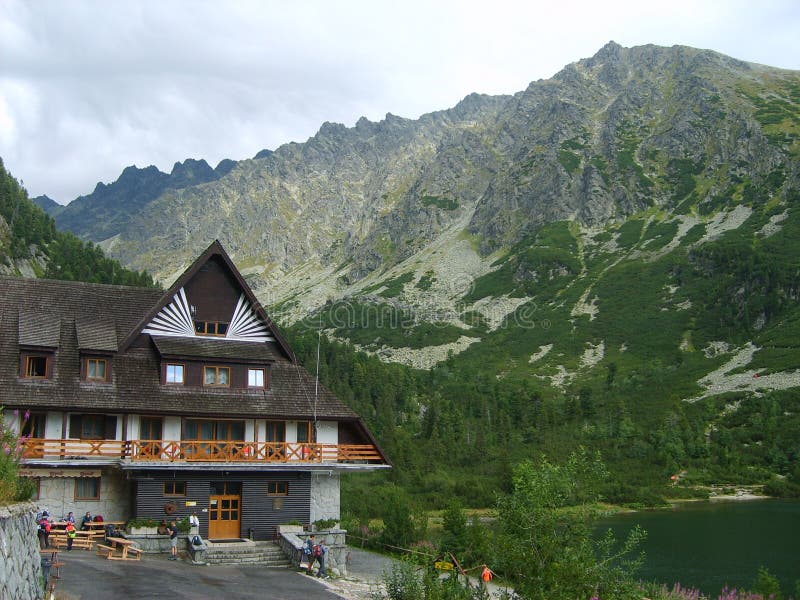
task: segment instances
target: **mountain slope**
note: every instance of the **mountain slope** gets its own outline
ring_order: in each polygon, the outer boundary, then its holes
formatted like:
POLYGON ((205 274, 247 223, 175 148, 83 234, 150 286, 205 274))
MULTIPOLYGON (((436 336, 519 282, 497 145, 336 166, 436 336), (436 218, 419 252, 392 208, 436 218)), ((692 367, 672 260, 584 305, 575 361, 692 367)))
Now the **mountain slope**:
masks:
POLYGON ((321 377, 368 422, 398 466, 390 476, 434 501, 457 495, 487 505, 508 482, 511 463, 540 453, 564 457, 578 444, 601 450, 615 470, 606 497, 651 502, 644 488, 661 489, 674 473, 692 482, 800 483, 800 394, 800 137, 800 73, 745 63, 702 49, 648 46, 626 49, 613 44, 510 97, 469 96, 455 107, 411 120, 389 115, 378 124, 362 119, 353 128, 327 123, 309 141, 261 152, 214 181, 143 197, 135 219, 111 200, 106 207, 116 230, 90 225, 105 248, 130 265, 157 267, 160 278, 170 280, 212 237, 221 239, 271 315, 289 327, 297 354, 313 362, 319 329, 323 329, 321 377))
POLYGON ((108 185, 99 182, 91 194, 77 198, 68 205, 57 210, 43 206, 56 220, 56 225, 91 241, 99 241, 115 235, 126 228, 142 209, 168 189, 180 189, 213 181, 225 175, 236 165, 232 160, 223 160, 214 170, 203 160, 188 159, 175 164, 170 174, 163 173, 153 166, 142 169, 132 166, 125 169, 116 182, 108 185))
POLYGON ((0 158, 0 273, 28 277, 44 277, 52 279, 75 280, 138 286, 153 286, 154 282, 147 273, 136 273, 123 268, 117 261, 107 258, 99 248, 90 243, 85 243, 72 234, 58 231, 51 217, 29 199, 26 191, 6 170, 0 158))
MULTIPOLYGON (((453 354, 484 357, 493 344, 499 347, 487 364, 558 389, 580 380, 581 365, 652 356, 671 365, 686 346, 701 350, 726 326, 725 343, 737 344, 774 325, 793 305, 795 285, 792 260, 774 262, 776 233, 793 226, 798 179, 799 73, 749 64, 706 50, 649 46, 625 49, 611 41, 594 56, 568 66, 550 80, 536 82, 512 97, 469 96, 453 108, 410 120, 390 115, 378 124, 362 119, 353 128, 327 123, 305 144, 289 144, 240 164, 214 182, 172 190, 147 201, 134 219, 102 243, 105 249, 133 266, 161 265, 159 275, 168 281, 211 236, 222 239, 260 297, 288 324, 332 302, 323 318, 331 336, 349 340, 388 359, 428 369, 453 354), (741 257, 773 267, 770 277, 737 269, 741 257), (740 296, 740 286, 768 293, 766 305, 740 296), (648 335, 648 323, 672 335, 648 335), (695 289, 679 292, 688 273, 695 289), (683 308, 675 309, 663 298, 674 296, 683 308), (647 282, 631 288, 629 279, 647 282)), ((699 363, 683 375, 675 396, 702 394, 698 381, 710 371, 699 363)))
POLYGON ((700 175, 698 192, 707 204, 736 178, 759 179, 786 168, 786 149, 796 156, 796 126, 775 133, 773 106, 792 106, 797 74, 744 63, 709 51, 649 46, 626 49, 611 42, 593 57, 570 65, 550 80, 535 82, 513 97, 468 96, 458 106, 411 121, 390 115, 378 124, 361 119, 353 129, 327 123, 305 144, 290 144, 239 165, 219 180, 201 186, 179 187, 130 205, 108 199, 108 215, 79 205, 64 212, 59 222, 75 230, 79 216, 85 223, 117 222, 116 212, 127 216, 119 225, 84 225, 77 233, 104 245, 116 256, 132 265, 164 264, 160 276, 168 278, 211 236, 217 236, 259 275, 278 274, 308 262, 338 265, 349 261, 344 282, 354 282, 377 268, 384 269, 420 251, 451 225, 469 215, 468 232, 479 236, 481 255, 514 243, 544 223, 567 218, 589 226, 616 221, 650 206, 672 207, 688 182, 687 175, 700 175), (139 209, 135 223, 128 220, 132 205, 139 209))

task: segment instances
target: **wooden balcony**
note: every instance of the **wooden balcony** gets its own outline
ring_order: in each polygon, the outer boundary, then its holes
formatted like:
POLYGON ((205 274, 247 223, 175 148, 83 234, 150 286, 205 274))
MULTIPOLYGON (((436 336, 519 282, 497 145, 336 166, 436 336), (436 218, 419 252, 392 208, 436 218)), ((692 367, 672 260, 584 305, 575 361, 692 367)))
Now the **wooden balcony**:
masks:
POLYGON ((47 459, 62 460, 76 458, 118 459, 134 462, 206 462, 319 464, 349 463, 356 464, 383 464, 384 460, 375 445, 347 445, 303 443, 187 440, 176 441, 156 440, 84 440, 26 439, 23 444, 22 459, 47 459))

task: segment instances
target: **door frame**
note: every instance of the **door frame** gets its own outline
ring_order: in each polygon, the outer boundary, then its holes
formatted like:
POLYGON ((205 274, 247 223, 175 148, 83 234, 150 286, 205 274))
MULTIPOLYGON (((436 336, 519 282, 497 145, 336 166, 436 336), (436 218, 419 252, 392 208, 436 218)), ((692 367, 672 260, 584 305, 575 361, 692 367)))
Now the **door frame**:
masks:
POLYGON ((241 494, 209 495, 208 532, 208 539, 212 540, 217 539, 232 539, 241 537, 241 494), (237 518, 233 519, 229 516, 235 512, 237 518), (224 513, 228 513, 228 519, 222 518, 224 513))

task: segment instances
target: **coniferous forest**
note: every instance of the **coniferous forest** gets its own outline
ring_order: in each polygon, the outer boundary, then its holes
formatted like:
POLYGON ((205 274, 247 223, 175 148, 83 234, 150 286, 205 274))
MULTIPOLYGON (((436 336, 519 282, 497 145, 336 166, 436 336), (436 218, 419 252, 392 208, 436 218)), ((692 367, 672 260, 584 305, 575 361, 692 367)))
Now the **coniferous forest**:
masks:
POLYGON ((141 273, 123 268, 118 261, 108 258, 98 246, 82 241, 72 233, 57 230, 52 218, 29 200, 27 192, 13 176, 7 172, 0 158, 0 266, 5 266, 5 272, 16 273, 15 261, 24 261, 34 272, 36 276, 53 279, 151 287, 156 284, 146 271, 141 273))

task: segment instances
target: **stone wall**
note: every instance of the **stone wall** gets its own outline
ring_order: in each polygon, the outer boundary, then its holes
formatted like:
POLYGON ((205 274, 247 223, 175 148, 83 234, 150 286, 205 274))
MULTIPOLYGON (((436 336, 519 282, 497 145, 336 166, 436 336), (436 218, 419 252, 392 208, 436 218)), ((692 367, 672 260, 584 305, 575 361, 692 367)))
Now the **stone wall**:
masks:
MULTIPOLYGON (((347 577, 347 559, 348 549, 346 543, 346 530, 334 529, 314 532, 317 542, 321 542, 329 549, 326 558, 326 570, 331 574, 337 577, 347 577)), ((303 547, 309 532, 297 531, 294 527, 281 525, 279 543, 284 552, 290 560, 293 566, 298 567, 303 557, 303 547)))
POLYGON ((41 561, 35 523, 36 505, 29 502, 0 507, 0 597, 4 600, 36 600, 44 596, 41 586, 41 561))
POLYGON ((310 521, 312 523, 318 520, 325 519, 333 519, 338 521, 340 518, 340 478, 338 473, 334 472, 318 472, 311 475, 310 521))
POLYGON ((123 521, 131 517, 131 499, 130 482, 126 480, 123 473, 116 469, 104 469, 102 473, 100 496, 99 500, 74 500, 75 494, 75 478, 69 477, 41 478, 39 486, 39 498, 37 502, 40 509, 47 509, 53 519, 60 519, 72 511, 77 521, 88 511, 93 515, 102 515, 106 521, 123 521))

